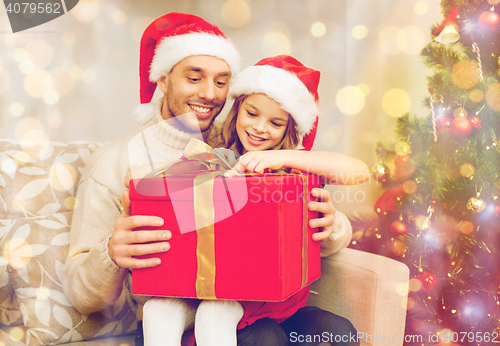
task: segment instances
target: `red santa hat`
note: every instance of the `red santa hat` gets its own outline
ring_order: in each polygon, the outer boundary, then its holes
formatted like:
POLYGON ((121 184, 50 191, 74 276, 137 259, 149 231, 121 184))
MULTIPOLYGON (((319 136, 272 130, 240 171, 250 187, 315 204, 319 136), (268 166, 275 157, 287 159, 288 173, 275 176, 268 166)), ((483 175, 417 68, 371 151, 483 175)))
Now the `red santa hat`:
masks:
POLYGON ((147 27, 142 36, 140 47, 140 99, 142 104, 151 102, 158 80, 172 70, 175 65, 187 57, 199 55, 206 55, 216 57, 225 61, 229 66, 233 75, 239 71, 240 58, 239 54, 232 42, 226 37, 218 27, 197 16, 189 14, 172 12, 158 18, 147 27))
POLYGON ((307 67, 294 58, 286 55, 277 56, 263 59, 253 66, 247 68, 237 75, 230 83, 230 96, 235 98, 239 96, 260 93, 264 94, 280 104, 281 108, 291 115, 296 122, 298 135, 302 140, 302 144, 306 150, 311 150, 316 134, 319 113, 318 100, 318 87, 320 76, 320 72, 307 67))

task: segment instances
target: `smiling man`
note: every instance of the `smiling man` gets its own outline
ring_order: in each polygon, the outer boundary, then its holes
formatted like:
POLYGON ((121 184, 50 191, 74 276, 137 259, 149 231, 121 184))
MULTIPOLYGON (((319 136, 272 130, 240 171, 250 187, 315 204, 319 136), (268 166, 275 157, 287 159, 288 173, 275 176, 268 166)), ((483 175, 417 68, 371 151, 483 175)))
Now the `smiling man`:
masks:
MULTIPOLYGON (((65 294, 77 310, 85 314, 106 309, 117 301, 123 291, 137 307, 136 312, 138 320, 142 320, 142 306, 148 297, 132 296, 130 268, 154 267, 160 264, 160 258, 138 259, 139 255, 162 253, 169 250, 172 233, 167 229, 160 231, 132 231, 135 227, 162 226, 165 221, 155 216, 141 215, 130 216, 130 202, 124 180, 129 170, 149 163, 171 161, 179 158, 191 138, 202 137, 209 145, 214 138, 213 122, 224 106, 231 78, 238 70, 240 57, 234 46, 217 27, 194 15, 179 13, 169 13, 152 22, 145 31, 141 40, 140 67, 140 98, 144 106, 141 115, 144 124, 121 138, 96 152, 89 161, 80 181, 77 196, 80 206, 74 210, 71 232, 70 249, 64 268, 62 281, 65 294), (157 102, 150 102, 157 87, 164 93, 163 97, 157 102)), ((238 333, 238 345, 284 345, 288 342, 280 326, 271 320, 261 320, 238 333)), ((316 234, 316 240, 328 238, 333 231, 334 210, 331 196, 326 190, 320 190, 317 196, 324 201, 313 203, 309 206, 326 215, 322 218, 310 221, 316 224, 311 227, 323 227, 323 232, 316 234)))

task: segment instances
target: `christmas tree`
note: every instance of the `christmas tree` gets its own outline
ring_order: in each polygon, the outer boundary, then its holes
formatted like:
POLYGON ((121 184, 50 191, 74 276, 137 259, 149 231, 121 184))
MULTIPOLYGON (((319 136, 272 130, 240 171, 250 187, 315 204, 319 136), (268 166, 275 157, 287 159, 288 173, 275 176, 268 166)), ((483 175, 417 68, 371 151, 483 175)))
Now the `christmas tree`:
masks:
POLYGON ((443 343, 466 345, 492 345, 500 342, 500 198, 500 86, 500 0, 442 0, 441 5, 445 20, 431 28, 431 41, 421 52, 424 63, 433 71, 428 78, 429 96, 423 102, 430 108, 427 115, 413 116, 406 114, 397 119, 396 142, 378 142, 376 152, 380 162, 374 169, 374 174, 385 190, 376 203, 374 216, 352 217, 354 235, 351 247, 394 258, 407 264, 410 270, 410 278, 406 334, 423 336, 405 344, 429 345, 443 343))

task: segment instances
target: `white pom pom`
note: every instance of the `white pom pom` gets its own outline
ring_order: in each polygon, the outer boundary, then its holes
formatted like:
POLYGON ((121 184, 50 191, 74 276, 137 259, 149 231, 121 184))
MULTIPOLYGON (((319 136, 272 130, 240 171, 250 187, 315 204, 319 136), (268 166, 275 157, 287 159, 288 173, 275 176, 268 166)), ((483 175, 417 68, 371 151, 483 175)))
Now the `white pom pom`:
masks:
POLYGON ((140 125, 147 123, 150 119, 154 117, 155 108, 155 104, 152 102, 148 103, 139 105, 135 110, 135 117, 137 121, 140 125))

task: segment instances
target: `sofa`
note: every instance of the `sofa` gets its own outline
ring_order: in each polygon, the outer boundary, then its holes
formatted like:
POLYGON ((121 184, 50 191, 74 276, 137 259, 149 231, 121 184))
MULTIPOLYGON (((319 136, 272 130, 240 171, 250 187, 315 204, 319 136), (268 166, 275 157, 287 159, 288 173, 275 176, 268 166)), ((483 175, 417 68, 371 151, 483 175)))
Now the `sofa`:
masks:
MULTIPOLYGON (((104 144, 92 142, 76 142, 66 143, 42 141, 23 142, 0 139, 0 346, 65 344, 77 346, 134 345, 134 335, 137 325, 134 311, 135 305, 124 291, 116 303, 105 310, 87 315, 80 314, 65 297, 61 285, 61 273, 69 247, 69 234, 73 210, 78 207, 79 201, 75 198, 79 180, 89 156, 104 144)), ((350 320, 358 331, 358 335, 361 345, 399 346, 403 344, 409 276, 409 269, 400 262, 380 256, 348 248, 322 259, 322 276, 311 285, 311 293, 308 303, 331 311, 350 320)), ((321 335, 322 341, 326 341, 334 336, 321 335)))

